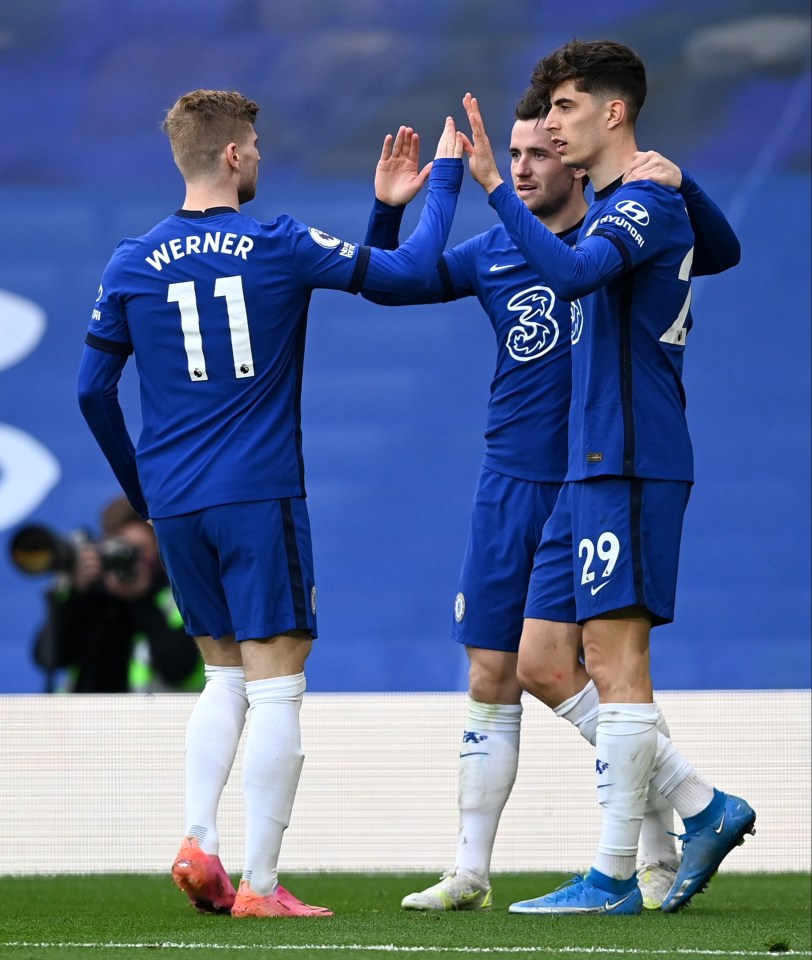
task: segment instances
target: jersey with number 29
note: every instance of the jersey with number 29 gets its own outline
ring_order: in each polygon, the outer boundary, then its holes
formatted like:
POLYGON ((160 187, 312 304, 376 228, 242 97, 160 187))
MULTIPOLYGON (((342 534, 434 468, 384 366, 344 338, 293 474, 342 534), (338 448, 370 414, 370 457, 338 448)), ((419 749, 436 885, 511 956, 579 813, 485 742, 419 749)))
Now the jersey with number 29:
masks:
POLYGON ((675 190, 646 180, 624 184, 617 181, 595 195, 577 243, 587 245, 594 236, 609 240, 622 257, 622 271, 579 302, 583 311, 582 323, 573 326, 572 362, 573 394, 570 410, 568 480, 580 480, 599 475, 692 481, 693 477, 693 453, 686 420, 682 377, 685 340, 690 327, 691 273, 694 238, 682 196, 675 190))
POLYGON ((694 236, 683 197, 675 189, 650 181, 615 182, 596 193, 574 247, 569 247, 542 226, 504 182, 488 198, 523 255, 563 298, 579 302, 580 316, 572 315, 572 396, 569 413, 567 482, 602 476, 689 481, 693 480, 693 455, 686 419, 682 373, 686 334, 691 327, 690 304, 694 236))

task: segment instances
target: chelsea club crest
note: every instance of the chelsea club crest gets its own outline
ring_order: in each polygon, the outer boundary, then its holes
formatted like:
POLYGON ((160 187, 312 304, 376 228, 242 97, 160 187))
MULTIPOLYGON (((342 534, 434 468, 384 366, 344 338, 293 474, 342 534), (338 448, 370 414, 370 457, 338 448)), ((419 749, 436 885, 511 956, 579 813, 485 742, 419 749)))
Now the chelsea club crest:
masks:
POLYGON ((463 620, 465 613, 465 598, 463 593, 459 592, 455 597, 454 606, 454 614, 456 622, 459 623, 463 620))

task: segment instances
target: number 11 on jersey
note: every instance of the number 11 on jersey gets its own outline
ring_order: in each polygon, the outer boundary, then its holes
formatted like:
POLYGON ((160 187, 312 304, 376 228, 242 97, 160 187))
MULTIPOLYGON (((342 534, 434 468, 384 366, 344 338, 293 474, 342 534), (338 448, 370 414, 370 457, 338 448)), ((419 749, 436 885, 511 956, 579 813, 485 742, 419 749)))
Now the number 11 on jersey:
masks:
MULTIPOLYGON (((225 298, 230 332, 235 375, 238 379, 254 376, 254 366, 241 275, 216 278, 213 296, 225 298)), ((167 302, 176 302, 179 307, 189 376, 192 381, 204 381, 208 378, 200 326, 197 298, 194 281, 173 283, 168 286, 167 302)))

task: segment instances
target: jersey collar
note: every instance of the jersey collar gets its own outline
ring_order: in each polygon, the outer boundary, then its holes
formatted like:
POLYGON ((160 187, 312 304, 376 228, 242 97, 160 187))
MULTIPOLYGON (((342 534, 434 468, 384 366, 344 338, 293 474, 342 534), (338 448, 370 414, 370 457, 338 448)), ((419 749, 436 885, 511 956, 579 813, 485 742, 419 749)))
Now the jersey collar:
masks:
POLYGON ((203 211, 179 209, 174 215, 190 219, 195 219, 206 218, 221 215, 239 213, 236 209, 227 206, 209 208, 203 211))
POLYGON ((594 196, 596 201, 600 201, 606 198, 616 191, 622 184, 623 180, 622 175, 601 190, 595 192, 594 196))

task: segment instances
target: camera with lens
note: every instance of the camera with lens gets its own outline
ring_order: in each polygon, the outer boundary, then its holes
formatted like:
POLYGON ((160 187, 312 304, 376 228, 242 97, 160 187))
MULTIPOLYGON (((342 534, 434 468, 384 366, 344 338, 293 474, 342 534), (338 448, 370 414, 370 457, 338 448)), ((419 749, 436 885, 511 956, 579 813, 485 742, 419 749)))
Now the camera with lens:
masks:
POLYGON ((48 573, 59 573, 72 574, 75 568, 78 552, 83 546, 90 545, 97 551, 104 572, 109 572, 120 581, 125 583, 135 578, 140 550, 124 538, 111 536, 94 543, 86 532, 80 530, 61 535, 42 525, 29 525, 19 529, 14 535, 10 544, 11 560, 20 571, 32 575, 48 573))

